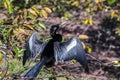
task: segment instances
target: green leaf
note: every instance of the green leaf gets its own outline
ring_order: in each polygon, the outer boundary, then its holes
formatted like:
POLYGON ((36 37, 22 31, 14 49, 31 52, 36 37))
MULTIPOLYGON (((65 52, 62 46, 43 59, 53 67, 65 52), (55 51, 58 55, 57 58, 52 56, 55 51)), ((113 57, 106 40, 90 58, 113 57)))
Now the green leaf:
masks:
POLYGON ((68 80, 64 77, 56 77, 56 80, 68 80))
POLYGON ((15 67, 15 66, 12 62, 9 67, 10 71, 13 71, 15 67))
POLYGON ((70 13, 69 12, 65 12, 64 15, 65 18, 70 18, 70 13))
POLYGON ((29 13, 27 18, 30 18, 31 20, 35 20, 36 18, 33 14, 29 13))
POLYGON ((113 61, 112 65, 113 63, 113 66, 118 67, 120 67, 120 61, 113 61))
POLYGON ((19 50, 19 53, 23 54, 22 53, 27 49, 23 49, 19 50))
POLYGON ((115 0, 108 0, 108 4, 111 5, 117 1, 115 0))
POLYGON ((5 36, 7 36, 8 37, 13 28, 10 28, 5 34, 5 36))
POLYGON ((72 6, 77 6, 75 7, 79 6, 79 2, 77 1, 76 1, 72 3, 72 6))
POLYGON ((44 23, 40 21, 38 21, 38 25, 44 29, 45 31, 46 29, 46 27, 44 23))
POLYGON ((19 51, 18 53, 18 48, 16 47, 14 48, 13 49, 16 55, 18 55, 19 51))
POLYGON ((4 24, 4 20, 0 20, 0 26, 4 24))
POLYGON ((7 9, 10 15, 12 12, 12 5, 9 5, 7 9))
POLYGON ((18 57, 22 57, 25 50, 26 49, 19 49, 18 57))
POLYGON ((13 25, 17 27, 18 26, 20 25, 16 23, 14 24, 13 25))
POLYGON ((46 42, 48 41, 53 38, 50 37, 43 40, 46 42))
POLYGON ((64 40, 66 39, 62 38, 62 42, 66 41, 64 40))
POLYGON ((25 4, 28 4, 30 0, 25 0, 25 4))

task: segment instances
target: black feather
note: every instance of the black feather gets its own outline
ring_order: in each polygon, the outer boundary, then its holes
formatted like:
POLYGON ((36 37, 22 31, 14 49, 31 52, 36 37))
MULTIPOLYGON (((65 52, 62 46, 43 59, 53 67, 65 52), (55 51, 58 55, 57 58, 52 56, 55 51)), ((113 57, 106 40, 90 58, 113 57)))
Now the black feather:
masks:
POLYGON ((56 34, 56 32, 59 28, 59 25, 53 25, 50 31, 50 33, 51 37, 53 38, 46 43, 44 43, 38 40, 37 37, 36 33, 33 33, 33 34, 27 42, 26 46, 26 50, 23 57, 23 64, 25 64, 26 60, 32 58, 37 58, 35 57, 41 54, 41 58, 40 62, 39 62, 28 71, 24 76, 25 77, 37 77, 38 74, 43 65, 50 66, 54 66, 52 65, 56 62, 54 61, 68 61, 72 59, 75 59, 84 67, 85 71, 85 72, 89 72, 88 64, 86 59, 85 52, 82 45, 81 41, 76 37, 72 37, 71 39, 67 41, 62 43, 61 40, 62 42, 62 36, 60 34, 56 34), (32 49, 31 47, 32 45, 32 49))
POLYGON ((45 63, 45 59, 43 57, 39 62, 30 69, 24 76, 25 77, 27 77, 32 78, 37 77, 37 76, 40 71, 42 67, 45 63))
POLYGON ((37 32, 34 32, 31 36, 27 41, 25 47, 26 49, 23 56, 23 65, 25 65, 26 61, 30 59, 34 59, 40 55, 44 49, 45 45, 46 47, 47 42, 45 43, 41 42, 43 41, 38 40, 37 36, 37 32))
POLYGON ((81 41, 76 37, 72 37, 71 39, 67 41, 62 43, 60 42, 55 42, 54 45, 54 53, 56 61, 68 61, 72 59, 76 59, 85 69, 86 72, 89 72, 88 64, 86 58, 85 52, 82 45, 81 41))

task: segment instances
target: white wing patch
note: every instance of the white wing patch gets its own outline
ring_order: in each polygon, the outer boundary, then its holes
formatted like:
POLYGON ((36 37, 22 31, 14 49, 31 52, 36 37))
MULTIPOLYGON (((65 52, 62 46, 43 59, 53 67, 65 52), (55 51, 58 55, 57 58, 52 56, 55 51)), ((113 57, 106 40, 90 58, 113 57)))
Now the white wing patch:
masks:
POLYGON ((35 31, 30 38, 29 40, 29 44, 30 50, 32 50, 33 44, 33 43, 35 40, 37 36, 37 33, 35 31), (33 42, 33 40, 34 40, 34 41, 33 42))
POLYGON ((72 39, 74 40, 66 47, 67 51, 67 52, 71 49, 77 45, 77 43, 76 39, 72 39))
POLYGON ((29 44, 30 50, 32 50, 33 42, 32 43, 33 36, 34 35, 32 35, 29 40, 29 44))

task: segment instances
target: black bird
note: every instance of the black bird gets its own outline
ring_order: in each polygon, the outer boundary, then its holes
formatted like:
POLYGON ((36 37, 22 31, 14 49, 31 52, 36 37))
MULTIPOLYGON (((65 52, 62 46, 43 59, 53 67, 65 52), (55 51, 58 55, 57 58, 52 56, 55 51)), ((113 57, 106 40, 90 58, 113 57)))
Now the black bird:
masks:
POLYGON ((43 43, 43 42, 37 39, 37 34, 36 32, 32 34, 32 35, 29 39, 26 44, 26 50, 23 57, 23 65, 24 65, 27 59, 32 59, 30 58, 34 59, 39 55, 41 55, 41 60, 27 72, 24 76, 25 77, 37 77, 37 76, 41 69, 43 65, 50 66, 52 66, 55 62, 56 61, 68 61, 72 59, 75 59, 76 60, 84 67, 85 71, 85 72, 89 73, 88 63, 87 62, 85 52, 82 45, 81 41, 76 37, 72 37, 72 38, 65 42, 61 42, 62 40, 62 36, 60 34, 56 34, 57 30, 59 29, 59 25, 54 25, 51 27, 50 34, 52 38, 52 39, 47 42, 43 43))

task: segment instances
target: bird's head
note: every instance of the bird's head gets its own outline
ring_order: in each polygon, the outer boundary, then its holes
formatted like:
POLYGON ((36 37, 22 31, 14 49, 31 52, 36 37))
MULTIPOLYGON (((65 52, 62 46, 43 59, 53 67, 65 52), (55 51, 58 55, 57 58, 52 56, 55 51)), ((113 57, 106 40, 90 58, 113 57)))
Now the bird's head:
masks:
POLYGON ((57 25, 52 25, 50 31, 51 38, 52 37, 55 35, 59 28, 59 24, 55 24, 57 25))
POLYGON ((58 31, 60 27, 58 23, 57 25, 52 25, 50 30, 50 34, 54 41, 58 41, 61 42, 62 40, 62 35, 58 34, 57 35, 57 31, 58 31))

